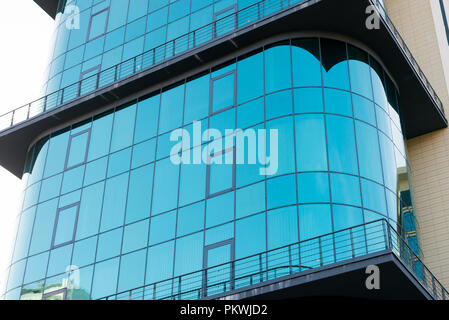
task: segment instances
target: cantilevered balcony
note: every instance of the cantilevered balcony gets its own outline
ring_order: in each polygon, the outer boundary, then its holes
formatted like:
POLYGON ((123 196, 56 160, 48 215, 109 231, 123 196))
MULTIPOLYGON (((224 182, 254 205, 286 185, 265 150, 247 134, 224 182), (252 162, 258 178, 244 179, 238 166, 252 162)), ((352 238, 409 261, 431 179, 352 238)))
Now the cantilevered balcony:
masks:
POLYGON ((135 57, 59 90, 19 108, 0 116, 0 148, 8 151, 0 153, 0 164, 17 176, 22 176, 28 146, 39 136, 51 128, 57 127, 97 111, 111 108, 137 96, 156 90, 175 81, 177 77, 201 71, 215 61, 236 53, 243 48, 253 47, 258 41, 284 33, 301 31, 304 35, 331 34, 342 35, 371 48, 384 64, 396 81, 400 91, 401 113, 406 138, 412 138, 447 126, 443 105, 378 0, 262 0, 254 4, 163 44, 135 57), (377 4, 382 23, 380 30, 368 30, 365 25, 367 5, 377 4))
POLYGON ((386 220, 379 220, 327 234, 279 248, 161 281, 102 298, 104 300, 177 300, 210 299, 273 299, 330 296, 337 296, 372 299, 414 299, 449 300, 449 293, 426 267, 419 258, 386 220), (379 266, 380 288, 372 291, 366 287, 366 268, 371 265, 379 266))

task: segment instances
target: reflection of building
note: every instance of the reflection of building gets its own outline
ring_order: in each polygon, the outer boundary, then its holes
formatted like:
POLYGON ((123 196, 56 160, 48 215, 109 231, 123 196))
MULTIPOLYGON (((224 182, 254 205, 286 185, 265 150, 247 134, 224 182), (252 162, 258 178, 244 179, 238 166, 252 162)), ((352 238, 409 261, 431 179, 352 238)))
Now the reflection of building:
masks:
MULTIPOLYGON (((267 298, 339 295, 374 298, 446 298, 448 293, 422 262, 421 234, 417 224, 405 141, 442 128, 447 124, 440 101, 383 11, 380 30, 365 29, 366 7, 374 2, 369 0, 321 1, 228 0, 201 2, 195 1, 113 0, 105 1, 35 1, 56 18, 55 43, 45 86, 45 97, 3 117, 6 124, 0 134, 0 147, 12 151, 0 155, 0 164, 24 180, 25 192, 5 298, 96 299, 130 299, 267 298), (180 127, 193 134, 195 121, 200 121, 204 129, 276 129, 278 133, 278 171, 273 175, 260 175, 261 164, 174 164, 170 159, 171 148, 170 133, 180 127), (385 283, 380 291, 370 291, 361 286, 367 264, 379 264, 385 283), (76 287, 66 271, 68 265, 79 265, 76 287), (75 17, 80 23, 80 29, 68 28, 75 17), (73 16, 73 4, 79 9, 79 16, 73 16), (347 284, 335 291, 337 281, 347 284)), ((210 158, 235 158, 236 145, 215 150, 210 158)), ((189 147, 194 150, 208 143, 207 135, 205 141, 194 141, 189 147)))

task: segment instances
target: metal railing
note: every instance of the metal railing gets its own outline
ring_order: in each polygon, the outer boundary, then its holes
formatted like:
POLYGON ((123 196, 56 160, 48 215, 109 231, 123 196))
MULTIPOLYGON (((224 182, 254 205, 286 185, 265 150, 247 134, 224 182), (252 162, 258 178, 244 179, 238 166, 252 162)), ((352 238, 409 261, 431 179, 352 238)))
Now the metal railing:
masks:
POLYGON ((429 94, 442 114, 445 115, 443 104, 419 65, 397 29, 388 15, 382 3, 378 0, 369 0, 377 8, 379 15, 384 21, 385 24, 389 29, 391 33, 396 40, 399 46, 410 63, 413 67, 421 81, 424 87, 428 90, 429 94))
POLYGON ((102 298, 101 300, 189 300, 200 299, 225 293, 233 290, 247 287, 270 280, 299 273, 317 268, 387 250, 395 254, 413 274, 434 299, 441 300, 449 300, 449 293, 425 266, 420 259, 387 221, 382 219, 313 238, 289 245, 218 265, 132 289, 102 298))
MULTIPOLYGON (((234 32, 247 25, 280 12, 285 9, 308 2, 318 2, 322 0, 262 0, 254 4, 216 20, 211 23, 178 37, 141 54, 58 90, 43 97, 11 111, 0 116, 0 132, 76 99, 85 96, 144 70, 150 69, 171 58, 234 32)), ((383 7, 378 0, 370 0, 378 9, 380 15, 388 27, 411 64, 440 111, 444 115, 443 104, 432 87, 383 7)))
POLYGON ((163 62, 180 54, 230 34, 245 26, 277 13, 284 9, 308 2, 317 2, 322 0, 261 0, 261 1, 216 20, 204 26, 178 37, 127 60, 56 91, 0 116, 0 132, 29 119, 79 98, 85 96, 144 70, 149 69, 163 62))

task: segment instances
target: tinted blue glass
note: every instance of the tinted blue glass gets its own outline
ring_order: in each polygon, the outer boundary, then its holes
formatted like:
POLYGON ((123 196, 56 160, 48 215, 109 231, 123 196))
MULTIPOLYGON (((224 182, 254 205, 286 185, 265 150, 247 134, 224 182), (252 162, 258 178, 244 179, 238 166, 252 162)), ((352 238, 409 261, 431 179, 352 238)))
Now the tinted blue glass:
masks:
POLYGON ((78 167, 65 172, 64 175, 61 191, 61 194, 64 194, 74 190, 78 189, 82 186, 85 166, 80 166, 78 167))
POLYGON ((322 88, 302 88, 300 89, 296 89, 293 91, 294 97, 294 105, 295 105, 294 109, 295 113, 308 113, 323 112, 323 105, 322 88))
POLYGON ((134 142, 137 143, 152 137, 156 135, 157 129, 157 123, 158 119, 159 107, 160 96, 158 95, 139 102, 138 107, 136 121, 136 125, 134 142))
POLYGON ((378 134, 377 130, 371 126, 363 123, 359 121, 356 121, 357 147, 360 171, 360 175, 378 182, 383 183, 382 171, 380 157, 378 134))
POLYGON ((23 258, 27 255, 31 237, 31 233, 33 226, 34 219, 36 210, 36 207, 34 207, 22 212, 20 223, 17 234, 17 239, 15 245, 14 253, 13 258, 13 262, 23 258))
POLYGON ((152 139, 145 142, 138 144, 133 147, 132 164, 131 168, 135 168, 154 161, 155 157, 155 153, 156 141, 155 139, 152 139))
POLYGON ((204 228, 204 218, 205 214, 204 205, 204 201, 179 209, 178 213, 177 232, 177 236, 181 236, 195 232, 200 230, 204 228))
POLYGON ((150 210, 152 190, 153 176, 153 165, 148 165, 132 171, 130 175, 130 179, 128 195, 126 215, 126 223, 133 222, 150 216, 150 210))
POLYGON ((184 124, 188 124, 195 120, 203 119, 208 114, 209 102, 209 84, 210 78, 209 74, 188 82, 187 81, 186 88, 185 107, 184 120, 184 124))
POLYGON ((149 226, 149 220, 147 219, 140 222, 125 226, 124 231, 122 250, 122 253, 126 253, 140 249, 147 246, 149 226))
POLYGON ((212 195, 228 190, 233 187, 233 171, 235 167, 233 164, 224 164, 226 163, 218 164, 213 163, 210 165, 209 184, 209 195, 212 195))
POLYGON ((144 34, 145 33, 146 23, 146 18, 142 18, 128 24, 126 28, 125 41, 129 41, 138 37, 144 34))
POLYGON ((267 214, 267 230, 268 250, 277 248, 293 243, 299 242, 298 231, 298 221, 297 206, 291 206, 289 207, 283 208, 270 211, 267 214))
POLYGON ((81 267, 93 263, 95 259, 97 244, 97 237, 95 236, 75 243, 73 251, 72 264, 81 267))
POLYGON ((181 165, 180 189, 179 196, 179 205, 183 205, 191 203, 205 198, 206 188, 206 165, 204 164, 193 165, 191 164, 181 165))
POLYGON ((144 280, 146 264, 146 250, 140 250, 140 251, 129 254, 122 256, 120 264, 120 271, 118 287, 119 292, 131 289, 142 286, 144 284, 144 280))
POLYGON ((152 283, 166 279, 171 278, 173 274, 174 241, 170 241, 156 246, 150 247, 148 250, 148 258, 146 280, 146 284, 152 283))
POLYGON ((25 270, 26 263, 27 261, 25 260, 21 260, 23 261, 18 262, 11 267, 10 275, 9 276, 7 288, 8 290, 12 288, 14 288, 21 285, 22 283, 23 278, 25 270))
POLYGON ((109 151, 109 144, 111 136, 112 125, 113 119, 113 113, 95 120, 92 125, 92 129, 91 138, 89 146, 88 161, 93 160, 102 156, 106 155, 109 151))
POLYGON ((78 211, 78 205, 64 209, 60 209, 58 215, 57 222, 54 239, 54 246, 60 245, 67 242, 73 241, 74 233, 74 229, 78 211))
POLYGON ((133 140, 134 126, 136 110, 136 106, 135 105, 125 108, 119 111, 116 111, 115 113, 112 137, 111 148, 111 152, 117 151, 131 145, 133 140))
POLYGON ((42 183, 41 192, 39 198, 39 202, 42 202, 55 197, 55 196, 59 195, 62 179, 62 174, 61 174, 54 176, 45 180, 44 179, 42 183))
POLYGON ((146 14, 148 7, 148 0, 133 0, 135 1, 130 1, 129 6, 128 13, 128 17, 127 22, 132 21, 146 14))
POLYGON ((37 208, 36 215, 30 247, 29 256, 49 249, 51 245, 52 236, 53 232, 53 225, 55 220, 57 204, 57 199, 56 199, 40 204, 37 208))
POLYGON ((108 15, 108 11, 106 10, 92 16, 91 18, 91 22, 89 34, 89 39, 93 39, 96 38, 101 35, 105 32, 108 15))
POLYGON ((303 173, 298 175, 298 197, 299 203, 311 203, 328 202, 330 201, 329 190, 329 177, 327 173, 303 173))
POLYGON ((84 180, 84 184, 85 186, 99 181, 105 179, 106 175, 106 171, 108 162, 108 157, 103 157, 103 158, 93 161, 87 164, 86 167, 84 180))
POLYGON ((88 141, 89 136, 89 132, 87 132, 74 136, 72 136, 70 142, 70 147, 66 167, 69 168, 84 162, 86 157, 86 149, 88 141))
POLYGON ((119 266, 119 258, 112 259, 102 262, 95 265, 95 271, 93 279, 92 290, 92 299, 98 299, 112 294, 116 292, 117 281, 117 277, 119 266))
POLYGON ((181 126, 182 120, 183 109, 184 93, 184 87, 185 86, 181 85, 162 93, 160 113, 159 128, 159 133, 163 133, 181 126))
POLYGON ((72 249, 73 245, 66 245, 68 246, 61 247, 51 251, 49 260, 48 264, 47 277, 66 272, 67 267, 69 267, 71 263, 72 249))
POLYGON ((395 163, 394 147, 392 142, 383 134, 379 132, 379 139, 382 159, 383 173, 384 178, 386 187, 392 189, 390 190, 395 190, 397 183, 397 169, 395 163))
POLYGON ((228 240, 234 238, 234 223, 232 222, 227 224, 216 227, 206 230, 205 235, 205 246, 217 243, 228 240))
POLYGON ((327 154, 325 133, 324 118, 322 115, 302 115, 300 116, 295 116, 296 148, 296 155, 298 171, 323 171, 327 170, 327 154))
POLYGON ((300 39, 292 41, 292 54, 293 76, 293 86, 297 87, 302 86, 321 86, 321 76, 319 54, 319 45, 317 39, 300 39))
POLYGON ((376 112, 377 126, 383 133, 389 137, 391 137, 391 123, 390 119, 387 114, 383 109, 376 105, 375 110, 376 108, 376 112))
POLYGON ((325 89, 325 107, 326 113, 330 113, 349 116, 352 117, 352 110, 351 97, 349 93, 345 91, 332 89, 325 89))
POLYGON ((179 166, 173 164, 170 159, 166 159, 157 162, 155 170, 154 185, 157 185, 158 187, 154 189, 153 195, 152 214, 153 215, 175 208, 177 204, 177 192, 178 186, 179 166))
POLYGON ((265 210, 265 183, 261 182, 238 190, 236 192, 236 217, 239 218, 263 211, 265 210))
POLYGON ((105 37, 104 50, 107 51, 118 46, 122 44, 123 42, 125 31, 125 27, 121 27, 121 28, 115 30, 107 34, 106 35, 105 37))
POLYGON ((151 218, 150 225, 150 233, 149 244, 152 245, 166 241, 175 238, 176 216, 177 216, 176 211, 171 211, 171 212, 156 216, 151 218))
POLYGON ((40 254, 32 257, 28 259, 24 279, 24 284, 29 283, 34 281, 39 280, 45 277, 47 264, 49 255, 48 251, 44 253, 40 254))
POLYGON ((291 70, 290 61, 291 63, 290 54, 290 47, 285 45, 281 46, 277 46, 269 49, 265 51, 265 87, 267 93, 291 87, 291 70))
POLYGON ((130 1, 116 0, 111 0, 110 7, 109 17, 107 31, 110 31, 115 29, 125 24, 127 18, 126 14, 122 14, 128 11, 128 2, 130 1))
POLYGON ((385 196, 384 188, 376 183, 363 179, 361 181, 363 200, 364 208, 375 211, 384 215, 387 215, 386 209, 385 196))
POLYGON ((98 245, 96 257, 96 261, 100 261, 111 258, 120 254, 122 239, 123 228, 119 228, 99 235, 98 245))
POLYGON ((230 192, 223 195, 218 196, 207 200, 206 211, 206 228, 207 228, 230 221, 230 220, 234 219, 234 192, 230 192))
POLYGON ((374 110, 374 103, 358 95, 354 94, 352 96, 354 108, 354 117, 360 120, 367 122, 372 125, 376 126, 376 120, 374 110))
POLYGON ((69 136, 69 132, 58 135, 51 139, 51 141, 48 152, 46 164, 45 168, 44 177, 47 177, 53 175, 62 171, 64 167, 67 149, 69 136))
POLYGON ((212 100, 212 112, 216 112, 220 110, 234 105, 235 97, 234 89, 235 83, 235 73, 231 73, 212 80, 212 93, 213 91, 212 100))
POLYGON ((155 11, 148 15, 147 24, 146 29, 147 27, 147 31, 151 31, 160 27, 166 24, 167 23, 168 13, 168 7, 165 7, 161 9, 156 11, 155 11))
POLYGON ((266 119, 269 120, 281 116, 291 114, 293 113, 292 102, 292 94, 291 90, 286 90, 288 91, 283 91, 279 92, 266 96, 265 105, 266 103, 266 119))
POLYGON ((131 158, 131 148, 127 148, 127 149, 120 151, 110 155, 109 158, 108 173, 108 177, 110 177, 124 172, 129 170, 131 158))
POLYGON ((266 251, 266 225, 265 220, 266 218, 265 213, 260 214, 236 221, 235 258, 237 259, 261 252, 266 251))
POLYGON ((240 104, 255 98, 259 97, 264 94, 263 71, 263 56, 262 52, 252 56, 244 59, 238 62, 237 65, 238 70, 237 77, 237 103, 240 104))
POLYGON ((271 179, 267 181, 267 209, 271 209, 276 207, 288 205, 296 203, 296 179, 295 175, 288 175, 275 178, 271 179))
POLYGON ((254 100, 241 105, 237 109, 237 127, 243 129, 262 122, 264 121, 264 101, 263 97, 258 99, 254 100))
POLYGON ((203 264, 203 231, 186 237, 180 238, 176 241, 176 248, 175 261, 174 276, 175 276, 195 271, 201 269, 203 264))
POLYGON ((303 205, 299 206, 299 222, 300 230, 299 232, 301 240, 309 239, 314 237, 332 232, 332 225, 331 214, 329 205, 303 205))
POLYGON ((104 182, 101 182, 94 185, 88 187, 84 189, 82 193, 82 197, 79 214, 77 229, 76 239, 81 239, 98 233, 98 230, 103 199, 104 186, 104 182))
POLYGON ((347 57, 346 44, 342 42, 334 40, 326 39, 321 39, 322 64, 323 84, 324 86, 342 89, 349 91, 349 77, 347 57))
POLYGON ((360 186, 359 179, 360 178, 344 174, 340 174, 332 173, 331 178, 332 202, 337 203, 348 204, 357 206, 361 206, 360 193, 360 186))
POLYGON ((126 200, 128 183, 128 172, 110 179, 106 180, 105 192, 101 223, 101 231, 105 231, 122 225, 124 220, 126 200))
MULTIPOLYGON (((269 135, 271 129, 278 129, 278 154, 281 155, 278 159, 278 170, 273 174, 278 175, 294 172, 295 168, 295 160, 294 155, 291 151, 294 147, 293 121, 292 117, 285 117, 274 120, 272 120, 266 123, 267 135, 269 135)), ((270 141, 267 137, 267 146, 269 145, 268 141, 270 141)), ((267 155, 269 154, 267 150, 267 155)))
POLYGON ((368 98, 372 99, 373 96, 371 83, 370 78, 370 67, 368 63, 368 55, 361 50, 352 46, 348 46, 350 59, 348 63, 349 63, 350 76, 351 82, 351 87, 352 91, 360 94, 368 98))
POLYGON ((352 119, 345 118, 338 116, 326 116, 328 145, 330 170, 333 171, 357 174, 357 157, 355 147, 354 124, 352 119))

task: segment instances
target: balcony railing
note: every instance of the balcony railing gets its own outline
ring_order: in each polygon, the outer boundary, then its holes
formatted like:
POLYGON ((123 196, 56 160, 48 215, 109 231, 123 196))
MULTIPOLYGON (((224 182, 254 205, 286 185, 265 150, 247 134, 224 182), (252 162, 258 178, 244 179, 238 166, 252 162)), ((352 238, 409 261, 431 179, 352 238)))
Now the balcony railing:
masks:
POLYGON ((144 70, 150 69, 171 58, 234 32, 243 27, 293 6, 309 2, 318 2, 322 0, 262 0, 254 4, 216 20, 204 26, 183 35, 147 51, 141 54, 63 88, 0 116, 0 132, 41 114, 79 98, 85 96, 144 70))
MULTIPOLYGON (((70 102, 99 90, 142 71, 152 68, 171 58, 234 32, 247 25, 268 17, 289 8, 307 3, 318 2, 322 0, 262 0, 254 4, 216 20, 209 24, 192 31, 125 61, 56 91, 0 116, 0 132, 70 102)), ((378 9, 380 15, 388 27, 411 64, 440 111, 444 116, 444 109, 442 103, 400 35, 379 0, 370 0, 378 9)))
POLYGON ((408 47, 390 18, 380 0, 370 0, 373 5, 378 9, 379 15, 384 21, 385 25, 387 26, 399 45, 403 52, 414 69, 425 88, 427 89, 429 94, 440 111, 444 116, 445 114, 443 104, 433 88, 408 47))
POLYGON ((396 255, 435 300, 449 300, 449 293, 426 267, 420 259, 387 221, 382 219, 313 238, 272 250, 179 276, 150 284, 102 298, 101 300, 188 300, 201 299, 207 297, 217 297, 230 291, 247 287, 270 280, 300 273, 305 271, 364 256, 368 254, 390 251, 396 255))

